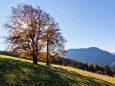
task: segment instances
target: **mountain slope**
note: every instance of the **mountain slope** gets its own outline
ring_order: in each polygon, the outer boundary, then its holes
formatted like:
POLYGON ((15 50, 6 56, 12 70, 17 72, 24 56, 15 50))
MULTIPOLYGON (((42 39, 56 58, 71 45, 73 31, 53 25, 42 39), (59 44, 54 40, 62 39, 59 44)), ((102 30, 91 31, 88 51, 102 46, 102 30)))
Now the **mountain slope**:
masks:
POLYGON ((109 65, 113 62, 115 61, 115 56, 110 53, 106 51, 104 51, 100 49, 95 47, 90 47, 92 48, 88 48, 74 49, 70 49, 66 51, 68 52, 66 56, 63 57, 67 58, 74 59, 78 60, 82 62, 93 63, 91 64, 105 65, 109 65))
POLYGON ((114 86, 115 84, 115 78, 110 77, 108 76, 100 75, 92 73, 77 69, 71 67, 67 67, 58 65, 52 65, 52 67, 44 66, 43 64, 45 63, 40 63, 40 65, 35 65, 31 63, 31 61, 19 59, 20 58, 13 58, 6 56, 0 55, 0 86, 33 86, 98 86, 114 86))
POLYGON ((114 55, 115 55, 115 53, 111 53, 114 55))

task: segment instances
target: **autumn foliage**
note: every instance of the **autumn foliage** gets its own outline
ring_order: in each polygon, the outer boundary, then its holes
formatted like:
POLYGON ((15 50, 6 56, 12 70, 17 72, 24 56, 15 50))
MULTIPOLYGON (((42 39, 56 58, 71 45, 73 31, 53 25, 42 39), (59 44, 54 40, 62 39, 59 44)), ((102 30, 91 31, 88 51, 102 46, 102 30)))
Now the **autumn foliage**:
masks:
POLYGON ((56 60, 64 50, 64 45, 66 41, 63 37, 60 31, 59 25, 55 21, 51 16, 39 7, 35 8, 30 5, 24 4, 20 4, 16 6, 18 7, 12 7, 11 14, 11 15, 8 20, 8 22, 4 24, 4 27, 7 28, 8 32, 9 32, 9 36, 7 38, 7 43, 9 46, 12 52, 17 53, 22 57, 32 58, 33 59, 33 63, 36 64, 38 59, 43 59, 43 57, 46 61, 46 64, 49 65, 49 58, 54 59, 55 56, 56 60))

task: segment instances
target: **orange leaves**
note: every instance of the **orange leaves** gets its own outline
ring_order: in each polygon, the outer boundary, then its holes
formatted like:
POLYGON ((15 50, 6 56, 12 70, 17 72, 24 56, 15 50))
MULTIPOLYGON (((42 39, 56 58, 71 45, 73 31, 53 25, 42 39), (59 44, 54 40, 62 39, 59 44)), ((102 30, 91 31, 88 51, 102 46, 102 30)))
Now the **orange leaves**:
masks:
POLYGON ((20 56, 21 58, 25 58, 29 55, 25 52, 20 52, 20 56))
POLYGON ((44 47, 44 44, 40 43, 42 44, 39 44, 37 48, 40 50, 44 47))
POLYGON ((44 52, 40 52, 39 56, 38 54, 38 59, 41 60, 46 60, 46 53, 44 52))
POLYGON ((53 55, 48 58, 51 60, 60 60, 61 58, 62 57, 55 55, 53 55))

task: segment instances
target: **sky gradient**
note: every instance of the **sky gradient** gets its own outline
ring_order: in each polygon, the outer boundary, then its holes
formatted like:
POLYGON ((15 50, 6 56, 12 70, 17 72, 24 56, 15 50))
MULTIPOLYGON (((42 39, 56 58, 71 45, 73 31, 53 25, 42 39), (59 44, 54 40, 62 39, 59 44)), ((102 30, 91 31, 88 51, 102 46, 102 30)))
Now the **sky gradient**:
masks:
MULTIPOLYGON (((2 36, 6 35, 6 31, 5 30, 2 26, 6 21, 7 23, 7 18, 5 18, 11 14, 11 7, 16 7, 17 4, 22 4, 20 3, 29 4, 35 7, 36 7, 37 4, 39 6, 53 17, 54 17, 55 21, 58 22, 61 29, 61 32, 68 42, 67 41, 65 48, 67 49, 74 48, 82 48, 93 47, 97 47, 101 49, 106 50, 110 52, 115 52, 115 12, 115 0, 1 0, 0 3, 0 27, 1 31, 0 36, 2 36)), ((5 50, 5 46, 1 37, 0 40, 0 50, 5 50)))

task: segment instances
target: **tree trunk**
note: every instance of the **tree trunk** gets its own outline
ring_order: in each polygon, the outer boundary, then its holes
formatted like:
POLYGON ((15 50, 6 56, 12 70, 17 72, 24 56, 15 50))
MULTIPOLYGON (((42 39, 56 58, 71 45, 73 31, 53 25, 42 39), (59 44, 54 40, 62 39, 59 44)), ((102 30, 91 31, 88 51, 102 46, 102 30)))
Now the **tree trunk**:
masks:
POLYGON ((46 65, 49 65, 49 60, 48 55, 49 57, 49 53, 48 42, 47 44, 47 52, 46 61, 46 65))
POLYGON ((36 64, 37 64, 37 56, 35 54, 33 57, 33 63, 36 64))
POLYGON ((49 65, 49 63, 48 52, 47 54, 46 65, 49 65))

